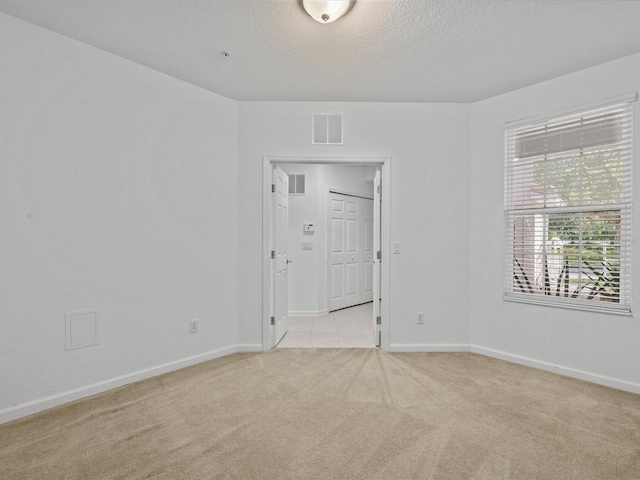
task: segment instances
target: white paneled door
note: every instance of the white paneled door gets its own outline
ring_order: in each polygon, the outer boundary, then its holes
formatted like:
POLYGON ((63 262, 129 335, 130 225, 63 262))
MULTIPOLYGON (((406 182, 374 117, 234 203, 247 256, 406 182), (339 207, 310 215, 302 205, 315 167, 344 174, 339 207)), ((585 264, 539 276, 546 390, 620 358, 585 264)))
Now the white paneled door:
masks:
POLYGON ((287 254, 289 208, 288 201, 288 176, 279 166, 274 166, 272 178, 272 193, 274 205, 274 234, 272 255, 273 289, 273 328, 273 345, 277 344, 287 332, 289 323, 288 310, 288 265, 290 261, 287 254))
POLYGON ((373 293, 373 332, 375 345, 380 347, 381 333, 380 335, 381 327, 379 320, 381 317, 381 259, 378 258, 378 252, 381 252, 381 197, 382 193, 381 178, 381 173, 379 169, 375 173, 374 183, 373 220, 373 233, 372 240, 374 257, 373 255, 372 277, 373 293))
POLYGON ((328 234, 329 258, 328 273, 329 311, 340 309, 372 301, 373 295, 374 246, 373 242, 374 222, 373 224, 374 210, 373 200, 334 192, 329 192, 329 198, 328 234))

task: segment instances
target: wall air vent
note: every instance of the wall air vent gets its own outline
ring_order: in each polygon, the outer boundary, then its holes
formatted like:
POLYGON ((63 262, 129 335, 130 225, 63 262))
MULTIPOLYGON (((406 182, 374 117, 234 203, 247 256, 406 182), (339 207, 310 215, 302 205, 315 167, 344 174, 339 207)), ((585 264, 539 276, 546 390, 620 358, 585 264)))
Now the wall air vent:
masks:
POLYGON ((313 129, 312 144, 317 145, 343 145, 343 127, 342 114, 313 114, 313 129))
POLYGON ((305 195, 305 174, 289 174, 289 195, 305 195))

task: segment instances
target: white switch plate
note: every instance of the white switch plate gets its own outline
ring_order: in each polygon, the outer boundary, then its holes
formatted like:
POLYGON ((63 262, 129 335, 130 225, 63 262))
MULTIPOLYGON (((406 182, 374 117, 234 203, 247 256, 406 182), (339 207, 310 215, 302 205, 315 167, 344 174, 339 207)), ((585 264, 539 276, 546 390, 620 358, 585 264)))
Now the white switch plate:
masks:
POLYGON ((401 252, 401 246, 400 242, 394 242, 393 245, 393 253, 396 254, 400 254, 401 252))
POLYGON ((313 242, 302 242, 302 250, 313 250, 313 242))

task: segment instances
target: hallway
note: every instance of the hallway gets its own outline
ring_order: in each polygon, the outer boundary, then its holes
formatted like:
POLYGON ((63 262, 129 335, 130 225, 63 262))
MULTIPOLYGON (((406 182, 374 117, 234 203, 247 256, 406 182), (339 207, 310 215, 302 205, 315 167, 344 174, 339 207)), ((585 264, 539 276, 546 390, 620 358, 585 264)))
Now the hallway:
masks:
POLYGON ((288 331, 277 346, 277 348, 374 348, 372 317, 373 317, 373 302, 336 311, 317 317, 291 317, 288 331))

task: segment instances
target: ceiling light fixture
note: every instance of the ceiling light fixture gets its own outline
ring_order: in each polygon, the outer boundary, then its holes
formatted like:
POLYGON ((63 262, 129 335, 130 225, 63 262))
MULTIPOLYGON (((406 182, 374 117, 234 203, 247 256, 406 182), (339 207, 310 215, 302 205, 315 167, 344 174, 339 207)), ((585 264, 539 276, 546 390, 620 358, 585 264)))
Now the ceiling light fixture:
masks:
POLYGON ((331 23, 343 16, 349 9, 351 5, 355 0, 303 0, 303 6, 306 11, 312 18, 321 23, 331 23))

